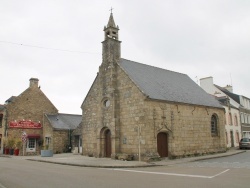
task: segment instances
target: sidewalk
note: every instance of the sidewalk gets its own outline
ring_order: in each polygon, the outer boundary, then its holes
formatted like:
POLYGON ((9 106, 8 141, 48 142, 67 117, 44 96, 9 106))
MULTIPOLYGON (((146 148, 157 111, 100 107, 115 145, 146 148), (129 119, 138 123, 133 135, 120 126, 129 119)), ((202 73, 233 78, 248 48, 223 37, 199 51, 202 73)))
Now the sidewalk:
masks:
POLYGON ((86 167, 109 168, 127 168, 144 167, 161 166, 165 166, 183 163, 196 161, 208 159, 228 156, 235 155, 246 151, 242 150, 239 150, 235 148, 232 148, 225 153, 221 153, 217 154, 203 156, 193 157, 184 158, 171 160, 166 158, 161 161, 156 161, 148 163, 149 162, 130 161, 112 160, 114 159, 106 158, 100 158, 90 157, 79 155, 75 155, 71 153, 55 154, 51 157, 31 156, 11 156, 1 155, 1 157, 9 157, 15 159, 26 160, 51 163, 65 165, 77 166, 86 167))

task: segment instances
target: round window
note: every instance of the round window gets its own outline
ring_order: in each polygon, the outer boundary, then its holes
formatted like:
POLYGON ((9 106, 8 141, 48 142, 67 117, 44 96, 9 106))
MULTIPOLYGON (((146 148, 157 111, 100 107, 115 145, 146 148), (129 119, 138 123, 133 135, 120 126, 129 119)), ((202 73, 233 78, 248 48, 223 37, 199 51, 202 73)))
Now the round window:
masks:
POLYGON ((107 98, 104 102, 104 106, 107 107, 111 106, 110 105, 110 102, 107 98))

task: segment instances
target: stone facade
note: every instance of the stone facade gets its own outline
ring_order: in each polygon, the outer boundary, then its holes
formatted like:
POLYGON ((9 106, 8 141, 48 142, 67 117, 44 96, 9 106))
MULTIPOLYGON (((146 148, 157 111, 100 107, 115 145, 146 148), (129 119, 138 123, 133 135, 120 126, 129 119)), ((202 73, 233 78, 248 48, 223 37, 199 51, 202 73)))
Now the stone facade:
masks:
POLYGON ((83 155, 99 157, 110 157, 115 158, 120 154, 128 154, 134 156, 134 159, 142 157, 146 159, 154 156, 158 156, 160 146, 159 142, 161 133, 165 135, 167 139, 163 144, 167 149, 167 155, 172 158, 191 155, 202 154, 225 151, 224 116, 224 108, 219 108, 195 105, 166 101, 150 99, 128 75, 119 65, 120 55, 120 42, 118 39, 118 27, 114 24, 113 15, 111 14, 108 25, 104 28, 105 38, 103 45, 103 59, 100 67, 99 72, 82 105, 82 121, 83 155), (217 131, 216 135, 211 135, 211 120, 213 114, 217 121, 217 131))
POLYGON ((53 150, 54 153, 61 153, 70 152, 75 149, 72 147, 76 144, 74 142, 75 140, 75 135, 81 136, 81 134, 79 134, 79 125, 81 121, 81 115, 68 114, 64 114, 58 113, 56 114, 45 114, 43 130, 44 138, 45 145, 49 145, 49 149, 53 150))
POLYGON ((61 153, 68 152, 68 148, 67 147, 69 144, 69 130, 55 130, 52 126, 50 122, 49 122, 47 118, 45 118, 45 121, 43 129, 44 135, 44 139, 45 145, 48 144, 48 149, 54 150, 53 151, 53 153, 61 153), (47 139, 51 140, 48 142, 50 143, 45 143, 49 141, 47 139))
POLYGON ((8 126, 2 129, 2 133, 5 140, 9 140, 14 139, 20 140, 22 135, 23 131, 29 136, 30 134, 33 139, 35 136, 35 150, 31 151, 27 150, 29 142, 29 137, 27 141, 25 153, 27 155, 31 155, 38 154, 42 146, 39 140, 41 140, 43 136, 43 132, 42 128, 10 128, 9 126, 11 121, 16 121, 25 120, 29 121, 43 124, 43 117, 45 113, 57 113, 57 109, 45 95, 38 86, 38 78, 30 78, 30 86, 22 93, 18 97, 13 97, 13 101, 8 101, 5 106, 4 115, 4 119, 3 124, 8 126), (7 122, 4 121, 7 120, 7 122))

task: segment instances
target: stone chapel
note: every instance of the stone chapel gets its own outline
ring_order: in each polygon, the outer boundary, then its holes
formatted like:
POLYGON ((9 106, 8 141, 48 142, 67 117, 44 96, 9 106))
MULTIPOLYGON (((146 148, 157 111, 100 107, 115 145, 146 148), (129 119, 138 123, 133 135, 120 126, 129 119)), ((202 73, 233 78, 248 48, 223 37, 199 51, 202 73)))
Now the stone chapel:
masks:
POLYGON ((82 104, 82 131, 83 155, 99 157, 106 157, 117 158, 118 155, 124 154, 133 156, 135 160, 140 159, 145 160, 155 156, 172 158, 206 154, 225 151, 225 145, 224 108, 211 96, 202 89, 185 74, 175 72, 139 63, 121 58, 121 42, 119 39, 119 28, 114 21, 113 15, 111 12, 107 26, 104 27, 104 40, 102 43, 102 63, 99 68, 99 71, 91 87, 82 104))

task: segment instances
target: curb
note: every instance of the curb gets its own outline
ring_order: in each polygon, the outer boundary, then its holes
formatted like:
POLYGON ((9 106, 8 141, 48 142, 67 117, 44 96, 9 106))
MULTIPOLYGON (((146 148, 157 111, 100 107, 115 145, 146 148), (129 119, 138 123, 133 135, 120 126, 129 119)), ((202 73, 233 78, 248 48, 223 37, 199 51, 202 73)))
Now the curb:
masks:
POLYGON ((105 165, 107 166, 97 165, 89 165, 81 164, 65 163, 57 162, 53 161, 49 161, 36 159, 27 159, 25 160, 40 162, 49 163, 56 164, 65 165, 72 166, 85 167, 100 168, 137 168, 148 167, 163 166, 163 165, 152 164, 150 165, 145 165, 129 166, 115 166, 109 165, 111 166, 105 165))
MULTIPOLYGON (((175 160, 170 160, 164 163, 163 161, 162 164, 152 163, 154 162, 148 163, 145 162, 145 165, 136 165, 132 166, 122 165, 96 165, 80 164, 64 162, 51 161, 47 160, 35 159, 24 159, 26 160, 39 162, 43 162, 47 163, 63 165, 74 166, 82 167, 101 168, 143 168, 148 167, 165 166, 169 166, 182 163, 199 161, 217 158, 219 158, 231 156, 246 152, 246 150, 241 150, 230 153, 226 153, 217 155, 203 156, 199 158, 181 158, 186 160, 177 159, 175 160)), ((11 156, 7 155, 0 155, 0 157, 12 158, 11 156)))

